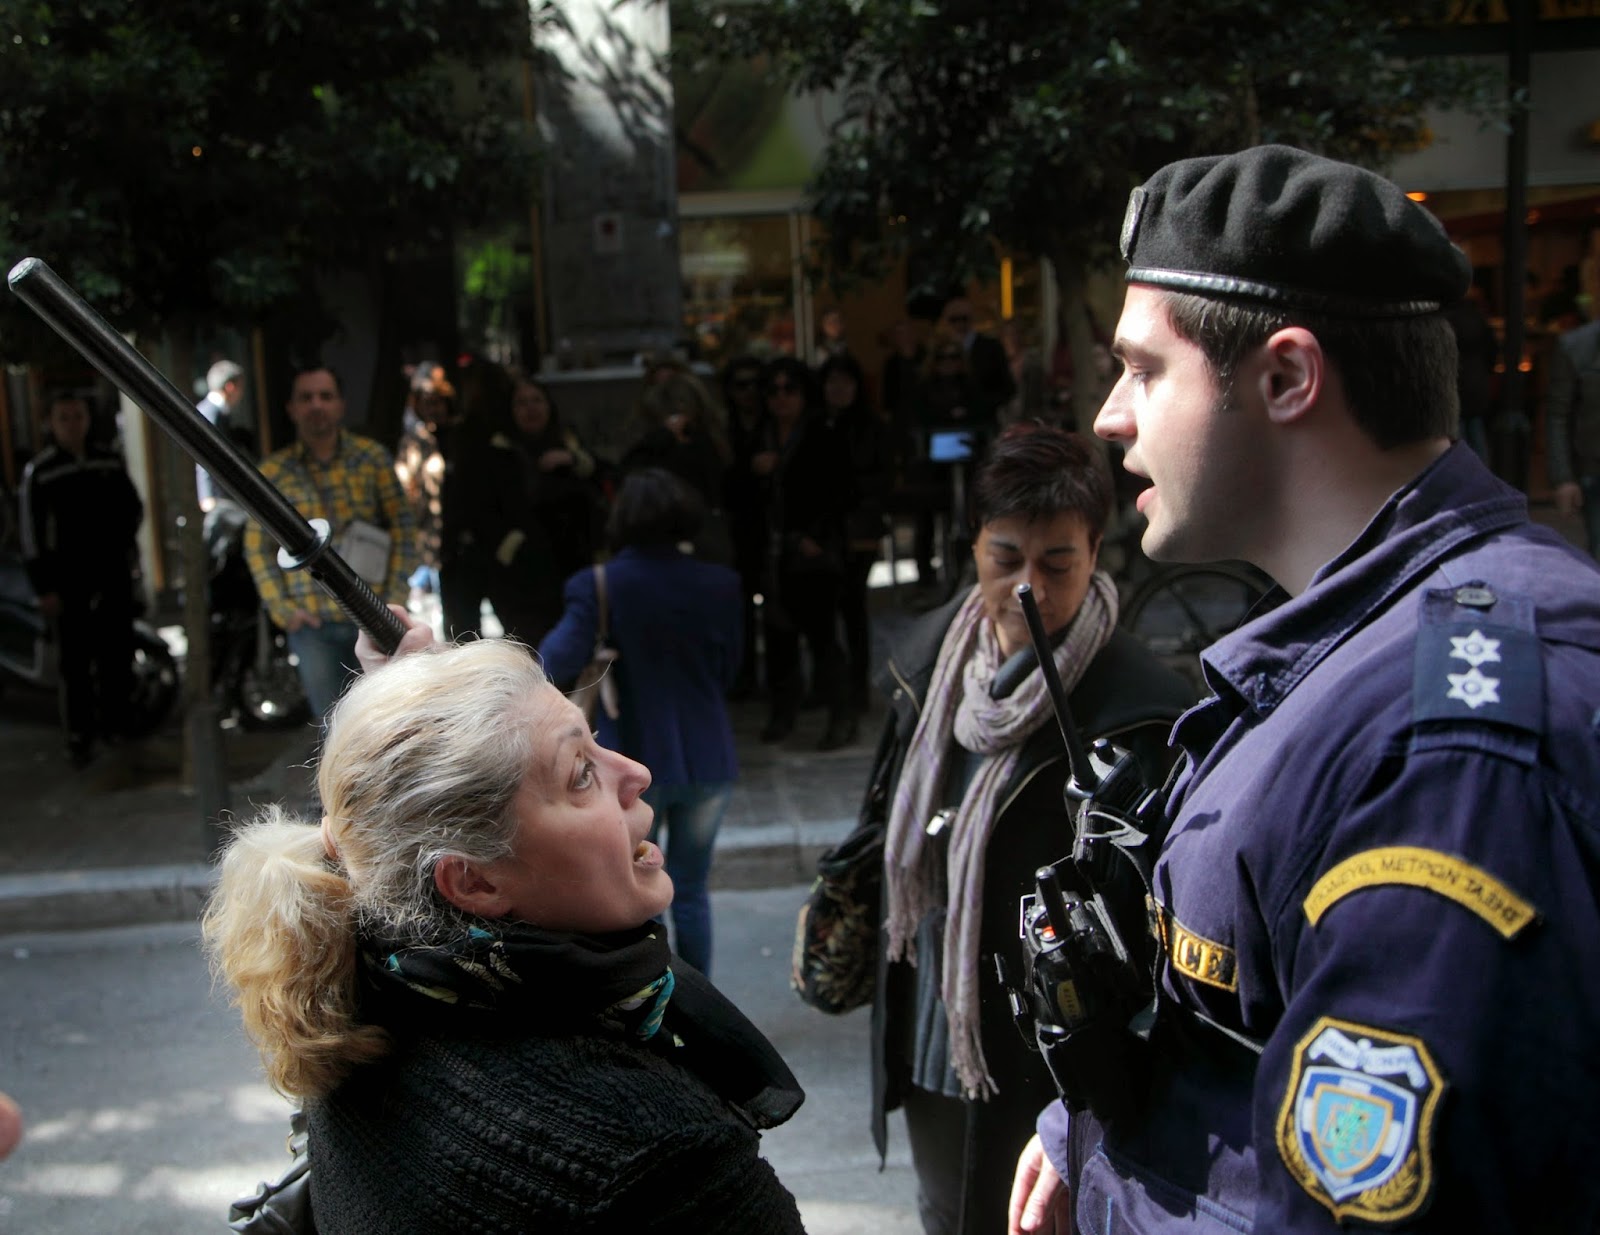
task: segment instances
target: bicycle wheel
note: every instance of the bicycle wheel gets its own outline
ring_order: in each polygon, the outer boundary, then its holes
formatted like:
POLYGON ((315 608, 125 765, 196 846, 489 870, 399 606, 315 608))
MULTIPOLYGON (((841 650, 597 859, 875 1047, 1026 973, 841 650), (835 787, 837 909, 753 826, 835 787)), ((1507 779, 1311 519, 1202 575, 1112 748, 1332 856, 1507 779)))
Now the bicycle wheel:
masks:
POLYGON ((1143 581, 1123 607, 1120 620, 1123 627, 1143 641, 1158 658, 1204 688, 1198 653, 1244 623, 1254 605, 1271 586, 1271 581, 1255 569, 1240 563, 1171 566, 1143 581))

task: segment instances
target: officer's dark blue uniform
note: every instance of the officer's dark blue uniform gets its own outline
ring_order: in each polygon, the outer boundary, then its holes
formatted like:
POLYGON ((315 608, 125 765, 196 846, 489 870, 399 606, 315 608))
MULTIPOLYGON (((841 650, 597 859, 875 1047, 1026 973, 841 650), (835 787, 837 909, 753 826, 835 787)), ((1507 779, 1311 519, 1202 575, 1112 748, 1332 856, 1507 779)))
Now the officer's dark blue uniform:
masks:
MULTIPOLYGON (((1189 761, 1156 880, 1168 958, 1160 1072, 1147 1124, 1098 1148, 1086 1143, 1077 1212, 1110 1215, 1104 1230, 1330 1230, 1341 1217, 1436 1231, 1590 1231, 1600 1210, 1594 1106, 1600 1097, 1597 870, 1600 866, 1600 574, 1577 552, 1527 520, 1525 504, 1459 444, 1388 505, 1365 535, 1320 573, 1310 589, 1228 637, 1202 657, 1215 697, 1184 716, 1175 733, 1189 761), (1260 1060, 1200 1018, 1266 1045, 1260 1060)), ((1068 1161, 1060 1106, 1045 1117, 1057 1163, 1068 1161)))
POLYGON ((1586 557, 1529 520, 1525 501, 1457 443, 1391 497, 1361 534, 1309 581, 1202 656, 1213 697, 1183 716, 1173 735, 1186 756, 1152 890, 1165 968, 1145 1114, 1110 1132, 1053 1104, 1039 1121, 1046 1153, 1072 1185, 1080 1232, 1260 1231, 1278 1235, 1369 1226, 1432 1232, 1600 1231, 1600 975, 1600 574, 1586 557))

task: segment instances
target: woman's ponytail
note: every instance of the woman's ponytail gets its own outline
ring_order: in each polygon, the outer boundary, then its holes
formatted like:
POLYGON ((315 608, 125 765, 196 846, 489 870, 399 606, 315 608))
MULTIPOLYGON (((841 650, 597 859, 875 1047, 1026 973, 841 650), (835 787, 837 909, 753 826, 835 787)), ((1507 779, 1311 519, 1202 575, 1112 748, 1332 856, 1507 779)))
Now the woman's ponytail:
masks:
POLYGON ((214 976, 231 988, 247 1033, 261 1053, 269 1083, 291 1099, 324 1096, 357 1064, 383 1056, 389 1046, 386 1033, 356 1020, 357 964, 354 899, 347 876, 328 861, 320 828, 292 818, 274 806, 237 831, 221 858, 219 880, 203 917, 203 938, 214 976))

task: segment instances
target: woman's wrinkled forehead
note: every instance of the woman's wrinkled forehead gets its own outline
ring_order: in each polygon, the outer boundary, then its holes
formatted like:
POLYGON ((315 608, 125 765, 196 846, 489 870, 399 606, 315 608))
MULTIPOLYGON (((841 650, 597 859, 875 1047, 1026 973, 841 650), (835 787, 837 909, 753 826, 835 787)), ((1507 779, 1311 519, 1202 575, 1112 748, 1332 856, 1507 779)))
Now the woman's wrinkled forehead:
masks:
POLYGON ((545 683, 533 690, 518 713, 507 719, 509 723, 524 725, 526 731, 528 756, 523 786, 541 800, 552 800, 564 794, 577 753, 584 748, 591 735, 581 711, 555 686, 545 683))

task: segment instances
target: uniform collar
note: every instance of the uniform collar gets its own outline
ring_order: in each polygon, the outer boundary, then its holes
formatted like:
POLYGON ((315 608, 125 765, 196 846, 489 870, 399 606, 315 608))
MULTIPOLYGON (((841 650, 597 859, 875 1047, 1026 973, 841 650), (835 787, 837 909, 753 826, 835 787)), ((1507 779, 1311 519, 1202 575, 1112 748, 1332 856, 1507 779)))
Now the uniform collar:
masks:
POLYGON ((1438 561, 1467 541, 1527 521, 1526 497, 1494 477, 1468 447, 1458 442, 1391 497, 1349 546, 1317 572, 1305 592, 1289 600, 1280 588, 1268 595, 1266 611, 1201 654, 1207 683, 1219 695, 1234 694, 1262 716, 1272 711, 1345 637, 1368 621, 1438 561))

